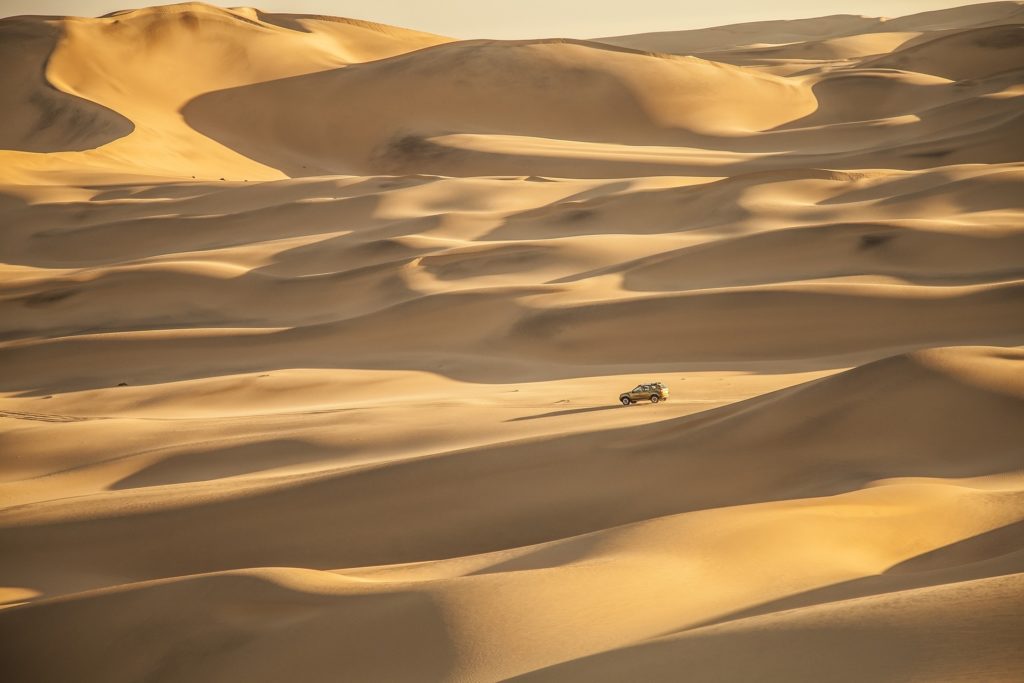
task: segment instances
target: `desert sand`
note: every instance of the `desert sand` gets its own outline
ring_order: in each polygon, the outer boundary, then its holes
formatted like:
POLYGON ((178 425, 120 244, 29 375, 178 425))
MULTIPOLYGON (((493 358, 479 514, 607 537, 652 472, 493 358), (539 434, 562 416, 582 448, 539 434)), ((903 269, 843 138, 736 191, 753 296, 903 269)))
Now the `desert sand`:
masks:
POLYGON ((356 20, 185 4, 121 12, 100 18, 14 17, 0 20, 0 582, 0 668, 10 682, 549 681, 1022 681, 1024 670, 1024 4, 997 2, 890 19, 838 16, 585 40, 460 40, 356 20), (620 407, 617 394, 651 379, 669 384, 670 401, 620 407))

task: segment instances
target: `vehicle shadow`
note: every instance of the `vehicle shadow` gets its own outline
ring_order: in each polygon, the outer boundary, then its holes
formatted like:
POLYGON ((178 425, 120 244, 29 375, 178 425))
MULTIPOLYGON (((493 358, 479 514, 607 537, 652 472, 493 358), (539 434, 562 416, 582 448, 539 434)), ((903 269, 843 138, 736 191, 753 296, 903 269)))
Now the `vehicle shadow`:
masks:
POLYGON ((522 421, 543 418, 598 411, 624 407, 618 403, 613 404, 585 407, 561 410, 514 418, 505 421, 508 422, 522 421))

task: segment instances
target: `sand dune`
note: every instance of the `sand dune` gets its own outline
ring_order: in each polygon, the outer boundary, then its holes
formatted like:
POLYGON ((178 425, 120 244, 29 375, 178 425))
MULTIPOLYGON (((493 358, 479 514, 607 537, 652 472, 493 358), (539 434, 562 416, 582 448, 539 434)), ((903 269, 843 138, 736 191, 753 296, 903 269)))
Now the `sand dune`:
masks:
POLYGON ((182 122, 179 110, 187 101, 201 94, 389 56, 448 40, 438 36, 364 22, 331 18, 268 14, 252 10, 226 10, 198 3, 183 4, 122 12, 99 19, 0 19, 0 29, 13 34, 12 48, 28 40, 18 37, 25 32, 49 37, 51 49, 36 48, 28 59, 20 53, 16 62, 30 62, 10 75, 17 85, 3 88, 4 96, 16 98, 4 107, 41 130, 4 132, 26 142, 3 148, 39 151, 89 150, 86 156, 42 159, 13 157, 14 164, 47 171, 55 164, 108 174, 115 169, 127 169, 126 177, 143 173, 157 176, 215 178, 225 174, 256 179, 282 176, 198 134, 182 122), (37 150, 43 139, 62 140, 74 128, 74 140, 37 150), (17 96, 27 84, 44 94, 17 96))
MULTIPOLYGON (((860 45, 888 43, 887 53, 896 48, 887 34, 912 32, 925 36, 932 32, 957 31, 988 26, 1019 23, 1024 14, 1019 3, 1012 2, 991 2, 931 11, 895 18, 881 18, 847 15, 835 15, 809 19, 753 22, 705 29, 674 31, 601 38, 602 42, 644 50, 675 54, 696 54, 713 52, 718 55, 742 54, 761 48, 783 48, 778 54, 797 60, 813 58, 809 53, 817 52, 816 58, 824 57, 819 51, 827 46, 860 45)), ((828 54, 827 58, 859 56, 855 53, 828 54)))
POLYGON ((959 32, 905 48, 865 64, 867 66, 900 69, 908 68, 914 71, 930 74, 956 81, 982 78, 1004 72, 1020 69, 1024 55, 1024 24, 1012 24, 959 32))
MULTIPOLYGON (((578 41, 540 41, 504 42, 470 41, 447 44, 394 58, 296 78, 210 94, 190 102, 183 111, 186 120, 199 131, 278 168, 282 163, 251 144, 268 138, 282 142, 288 153, 304 160, 323 158, 317 167, 338 172, 408 172, 408 166, 436 153, 427 138, 439 132, 540 136, 596 142, 624 142, 630 144, 684 144, 696 135, 764 130, 814 110, 814 102, 806 88, 774 78, 696 59, 662 57, 578 41), (288 106, 287 102, 311 98, 315 94, 325 105, 314 113, 288 106)), ((284 168, 292 175, 304 175, 294 163, 284 168)))
POLYGON ((988 681, 1019 679, 1024 526, 1024 273, 1021 3, 997 2, 888 19, 844 15, 588 40, 462 41, 364 21, 188 3, 87 18, 19 17, 0 20, 0 97, 7 116, 0 138, 0 657, 16 681, 545 680, 988 681), (671 386, 669 401, 621 407, 618 393, 655 378, 671 386))
MULTIPOLYGON (((217 613, 216 633, 247 645, 235 667, 272 680, 248 661, 264 630, 296 620, 297 630, 269 637, 299 643, 323 630, 347 632, 389 614, 421 625, 397 641, 424 648, 420 634, 443 617, 458 629, 485 619, 480 601, 499 592, 514 600, 560 592, 569 603, 547 615, 528 613, 466 632, 478 647, 524 649, 516 666, 492 658, 460 672, 467 677, 491 677, 565 656, 589 642, 602 646, 680 628, 750 605, 730 590, 768 598, 747 583, 746 562, 775 562, 766 579, 814 556, 820 568, 790 577, 779 596, 873 574, 897 562, 1019 520, 1018 429, 1008 429, 1024 403, 1019 351, 980 349, 926 352, 893 359, 718 410, 611 433, 599 432, 451 454, 334 474, 288 477, 258 485, 193 489, 192 503, 183 509, 175 486, 35 505, 5 513, 2 538, 17 559, 6 563, 5 581, 30 576, 41 586, 131 583, 131 589, 80 594, 12 613, 9 634, 32 632, 13 617, 45 619, 47 610, 73 610, 62 619, 89 620, 91 611, 112 611, 130 620, 96 637, 114 640, 155 609, 193 614, 173 617, 170 640, 195 636, 193 621, 217 613), (718 563, 731 566, 736 578, 712 581, 718 600, 679 592, 680 570, 687 584, 718 563), (312 567, 323 569, 429 560, 436 564, 351 571, 266 570, 232 579, 211 574, 235 567, 312 567), (602 625, 568 643, 556 638, 577 601, 602 625), (589 591, 616 576, 631 577, 614 598, 594 605, 589 591), (534 628, 550 629, 552 648, 538 650, 521 643, 534 628), (675 606, 623 616, 667 590, 675 606), (227 582, 212 605, 192 594, 208 581, 227 582), (239 524, 260 528, 260 544, 234 544, 239 524), (277 598, 252 591, 268 581, 298 593, 277 598), (210 576, 147 585, 154 578, 200 574, 210 576), (346 594, 370 604, 353 612, 344 600, 346 594), (444 617, 416 605, 423 602, 440 607, 444 617), (987 456, 964 462, 966 448, 987 456), (774 464, 769 473, 756 465, 767 458, 774 464), (590 531, 598 535, 550 542, 590 531), (72 577, 62 568, 77 557, 72 577), (270 609, 266 627, 255 616, 270 609), (530 506, 522 506, 523 490, 529 490, 530 506), (523 548, 543 540, 555 545, 523 548)), ((307 644, 300 649, 281 643, 286 658, 313 658, 305 666, 326 672, 355 656, 307 644)), ((112 671, 107 657, 83 646, 82 666, 112 671)), ((381 675, 406 676, 373 656, 360 660, 381 675)), ((991 647, 994 662, 1007 666, 1008 641, 991 647)), ((914 581, 930 585, 935 562, 916 571, 914 581)), ((505 599, 490 597, 492 615, 512 609, 505 599)), ((1002 553, 1019 551, 1019 533, 1000 544, 1002 553)), ((959 556, 953 566, 969 564, 993 552, 979 547, 980 556, 959 556)), ((898 571, 889 581, 907 591, 907 575, 898 571)), ((1001 570, 1020 571, 1020 552, 1001 570)), ((986 566, 974 566, 967 575, 993 576, 986 566)), ((440 675, 438 652, 432 653, 430 670, 440 675)))
POLYGON ((691 635, 653 640, 622 651, 540 671, 518 680, 619 680, 628 676, 642 676, 647 680, 672 680, 681 669, 710 681, 728 681, 767 675, 780 679, 856 681, 865 677, 886 679, 896 672, 947 681, 973 681, 980 675, 1012 681, 1020 669, 1004 660, 1005 653, 1016 646, 1013 632, 1017 625, 1005 610, 1020 609, 1021 582, 1018 575, 946 585, 940 587, 880 595, 834 606, 830 605, 693 631, 691 635), (914 653, 906 659, 877 657, 876 644, 883 636, 895 650, 914 653), (803 656, 810 642, 815 648, 833 653, 829 661, 803 656), (891 624, 884 634, 865 627, 865 623, 883 619, 891 624), (964 664, 964 657, 969 651, 971 664, 964 664), (979 634, 998 634, 993 639, 979 634), (737 648, 744 654, 736 658, 737 648))
POLYGON ((134 127, 132 121, 115 111, 56 87, 39 77, 40 65, 46 62, 60 40, 60 29, 40 21, 9 19, 0 23, 0 56, 6 65, 0 86, 5 114, 5 124, 0 131, 0 148, 28 152, 80 151, 100 146, 130 133, 134 127))

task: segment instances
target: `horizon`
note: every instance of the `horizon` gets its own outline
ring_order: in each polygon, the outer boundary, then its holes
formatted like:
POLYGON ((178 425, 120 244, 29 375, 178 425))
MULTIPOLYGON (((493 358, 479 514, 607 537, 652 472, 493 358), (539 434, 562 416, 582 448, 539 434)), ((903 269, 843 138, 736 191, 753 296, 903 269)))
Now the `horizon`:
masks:
MULTIPOLYGON (((451 0, 441 12, 428 5, 400 0, 351 0, 344 2, 313 0, 299 3, 286 0, 272 0, 251 5, 211 2, 205 4, 225 8, 252 6, 271 14, 315 14, 364 20, 456 38, 530 39, 555 37, 588 38, 700 29, 766 21, 788 21, 840 15, 891 18, 969 5, 1000 4, 982 1, 957 2, 950 0, 868 0, 864 2, 815 2, 808 0, 786 0, 770 5, 743 0, 715 4, 714 9, 702 7, 697 14, 667 0, 636 0, 624 11, 621 4, 603 0, 573 0, 553 6, 543 0, 521 0, 514 9, 483 6, 471 0, 451 0)), ((96 17, 118 11, 181 3, 114 2, 109 0, 4 0, 0 5, 0 18, 22 15, 96 17)))

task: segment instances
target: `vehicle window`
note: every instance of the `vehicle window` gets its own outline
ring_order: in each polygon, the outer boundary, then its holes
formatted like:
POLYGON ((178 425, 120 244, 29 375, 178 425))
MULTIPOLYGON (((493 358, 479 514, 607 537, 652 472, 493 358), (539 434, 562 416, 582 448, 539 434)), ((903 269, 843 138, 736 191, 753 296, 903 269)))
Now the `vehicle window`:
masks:
POLYGON ((642 391, 642 386, 637 386, 631 391, 635 392, 639 392, 642 391))

